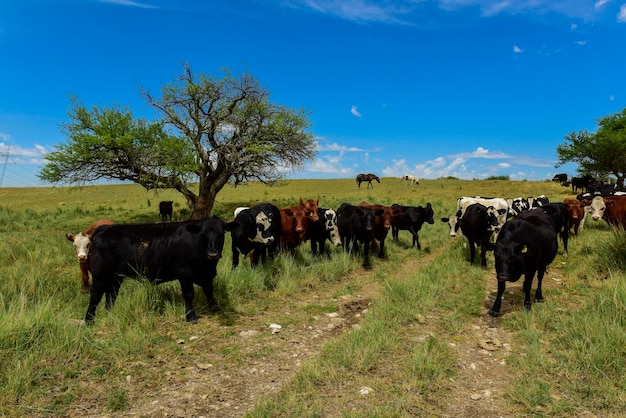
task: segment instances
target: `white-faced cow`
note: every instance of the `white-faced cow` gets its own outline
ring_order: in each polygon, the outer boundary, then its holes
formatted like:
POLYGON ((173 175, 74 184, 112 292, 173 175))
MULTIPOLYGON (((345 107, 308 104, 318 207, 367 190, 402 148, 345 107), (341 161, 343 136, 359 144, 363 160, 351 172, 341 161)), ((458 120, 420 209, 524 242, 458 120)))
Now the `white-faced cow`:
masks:
POLYGON ((494 249, 495 266, 498 284, 497 296, 489 314, 494 317, 500 315, 502 296, 506 287, 506 282, 515 282, 524 274, 523 290, 524 294, 524 307, 528 312, 531 308, 531 289, 533 278, 537 275, 537 289, 535 295, 535 302, 542 302, 543 298, 541 286, 548 265, 552 263, 557 253, 558 247, 557 238, 554 225, 547 213, 543 210, 538 209, 522 213, 517 217, 505 223, 500 232, 495 244, 490 244, 494 249))
POLYGON ((369 256, 371 242, 375 239, 373 233, 375 217, 383 213, 383 209, 374 210, 369 208, 343 203, 337 210, 337 222, 343 246, 346 251, 351 251, 356 254, 359 250, 359 243, 363 244, 363 266, 366 270, 372 268, 369 256))
POLYGON ((239 263, 239 256, 250 257, 252 267, 256 267, 261 256, 265 262, 266 248, 280 241, 280 235, 274 236, 275 231, 281 232, 281 223, 279 209, 269 203, 265 203, 251 208, 246 208, 236 211, 235 221, 237 225, 231 232, 232 262, 232 269, 236 268, 239 263), (278 224, 279 228, 272 228, 272 224, 278 224))
POLYGON ((600 196, 596 196, 589 200, 581 200, 581 202, 584 207, 585 217, 584 215, 582 220, 581 220, 579 229, 583 230, 585 220, 586 218, 586 214, 589 214, 592 220, 596 222, 603 219, 605 212, 606 208, 606 204, 604 198, 600 196))
POLYGON ((87 293, 89 290, 89 274, 90 270, 89 255, 91 243, 91 237, 98 226, 112 224, 114 223, 112 221, 104 219, 93 222, 86 231, 80 232, 75 235, 68 233, 65 234, 66 238, 72 243, 79 263, 82 279, 82 293, 87 293))
POLYGON ((336 247, 341 246, 341 241, 337 224, 337 216, 334 209, 324 208, 317 208, 319 220, 310 222, 305 235, 305 241, 310 239, 311 249, 311 253, 313 256, 326 254, 325 242, 328 240, 336 247))
POLYGON ((431 204, 429 201, 425 207, 419 206, 405 206, 396 204, 392 204, 393 215, 392 222, 392 236, 394 241, 397 242, 398 240, 400 230, 406 230, 410 232, 412 236, 412 246, 415 246, 419 250, 421 250, 421 244, 419 241, 419 232, 425 222, 429 224, 434 224, 434 212, 431 204))
POLYGON ((93 282, 91 288, 90 299, 85 318, 87 324, 93 323, 97 307, 103 296, 106 295, 106 308, 110 309, 114 304, 124 277, 143 277, 156 284, 175 280, 179 281, 185 303, 186 320, 196 324, 197 316, 193 307, 194 291, 194 284, 201 286, 211 309, 217 306, 213 293, 213 281, 217 273, 217 264, 222 255, 226 231, 230 231, 236 226, 235 222, 226 223, 217 217, 208 217, 201 220, 191 220, 180 222, 148 224, 118 224, 101 226, 93 233, 90 259, 93 282))

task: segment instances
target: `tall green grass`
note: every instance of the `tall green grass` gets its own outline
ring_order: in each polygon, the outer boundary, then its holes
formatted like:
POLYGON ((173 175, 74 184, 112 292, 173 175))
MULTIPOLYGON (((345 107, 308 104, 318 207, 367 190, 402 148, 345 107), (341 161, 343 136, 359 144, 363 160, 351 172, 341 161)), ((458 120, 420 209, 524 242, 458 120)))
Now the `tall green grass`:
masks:
MULTIPOLYGON (((280 207, 297 203, 300 198, 320 198, 320 206, 337 208, 342 202, 423 205, 433 203, 436 225, 424 225, 420 234, 423 251, 412 249, 409 234, 401 231, 399 244, 387 243, 387 260, 372 257, 373 272, 363 279, 360 259, 333 248, 331 259, 312 258, 305 243, 295 258, 282 256, 253 270, 246 259, 232 272, 229 237, 216 279, 216 296, 224 311, 216 316, 209 311, 203 293, 197 292, 194 304, 203 321, 215 319, 227 327, 240 315, 253 316, 272 304, 285 304, 294 295, 309 295, 329 286, 339 294, 357 294, 365 285, 381 289, 359 329, 354 329, 327 344, 319 358, 305 365, 276 397, 266 397, 249 416, 406 416, 429 415, 445 409, 446 394, 456 373, 455 356, 451 346, 480 312, 484 301, 485 270, 468 264, 468 252, 461 239, 450 241, 446 225, 438 219, 454 212, 456 198, 466 194, 510 197, 546 194, 554 202, 570 196, 569 190, 549 182, 423 180, 418 187, 406 187, 397 179, 384 179, 371 190, 357 189, 353 179, 289 181, 270 188, 254 183, 221 191, 214 213, 230 221, 234 207, 270 201, 280 207), (329 397, 330 389, 349 395, 349 407, 342 406, 340 398, 329 397), (374 389, 370 397, 357 394, 362 386, 374 389), (423 332, 423 321, 439 330, 431 334, 423 332)), ((114 308, 109 313, 100 305, 92 328, 76 324, 84 316, 89 296, 80 293, 80 272, 70 243, 62 234, 84 230, 93 220, 107 218, 119 223, 158 221, 158 200, 175 200, 174 218, 184 218, 188 212, 184 201, 174 191, 148 192, 132 184, 82 188, 0 189, 0 416, 66 416, 82 393, 81 382, 96 382, 112 395, 99 400, 102 414, 126 411, 133 404, 129 394, 120 389, 120 377, 131 363, 151 363, 155 351, 166 357, 178 355, 180 347, 170 345, 170 334, 185 332, 184 307, 177 282, 154 286, 143 281, 125 280, 114 308)), ((577 415, 586 411, 603 415, 618 415, 626 399, 624 339, 624 307, 626 296, 624 269, 624 233, 588 220, 581 234, 570 241, 570 258, 559 256, 551 268, 562 273, 564 285, 543 293, 547 303, 534 306, 531 315, 520 311, 505 312, 500 323, 514 333, 515 351, 509 361, 514 380, 506 392, 512 409, 520 414, 577 415)), ((282 320, 295 321, 310 317, 310 309, 325 311, 328 307, 312 303, 282 320)))

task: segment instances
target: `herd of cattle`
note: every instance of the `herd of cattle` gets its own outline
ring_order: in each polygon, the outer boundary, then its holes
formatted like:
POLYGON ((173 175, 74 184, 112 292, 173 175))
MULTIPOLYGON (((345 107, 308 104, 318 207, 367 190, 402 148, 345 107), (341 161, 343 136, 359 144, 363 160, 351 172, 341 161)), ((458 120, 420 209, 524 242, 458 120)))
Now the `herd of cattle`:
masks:
MULTIPOLYGON (((364 268, 371 269, 370 249, 378 247, 378 257, 385 257, 385 241, 390 229, 394 241, 398 240, 399 230, 408 230, 412 236, 412 245, 421 250, 418 234, 424 223, 434 224, 434 215, 431 202, 424 206, 382 205, 362 202, 358 205, 343 203, 336 209, 319 207, 319 199, 301 199, 299 204, 280 209, 269 203, 235 209, 233 221, 227 223, 214 215, 201 220, 144 224, 116 224, 107 220, 96 221, 85 231, 75 235, 66 234, 67 239, 73 242, 80 266, 84 294, 89 290, 88 272, 92 277, 90 298, 85 320, 89 324, 93 322, 97 306, 104 295, 107 310, 113 306, 124 277, 136 277, 140 275, 157 284, 178 279, 185 303, 187 321, 195 323, 197 319, 193 306, 194 284, 201 287, 211 308, 217 307, 213 294, 213 281, 217 273, 217 264, 222 255, 226 231, 231 233, 232 269, 237 267, 241 257, 250 257, 252 268, 281 252, 292 254, 304 241, 310 241, 312 255, 327 254, 326 242, 362 257, 364 268)), ((459 229, 469 242, 471 264, 475 262, 476 246, 481 248, 481 265, 486 266, 486 251, 493 251, 498 282, 498 294, 489 315, 496 316, 500 313, 501 298, 507 281, 515 282, 524 274, 524 307, 529 310, 531 306, 531 284, 536 273, 538 282, 534 301, 542 301, 541 283, 547 267, 557 255, 559 235, 566 255, 570 228, 577 235, 583 228, 586 213, 595 221, 603 219, 613 226, 626 227, 626 196, 603 196, 599 194, 566 198, 563 202, 551 203, 546 196, 510 199, 477 197, 462 197, 458 199, 455 213, 440 220, 449 224, 451 236, 456 236, 459 229)), ((162 220, 171 219, 171 201, 160 205, 162 220)))

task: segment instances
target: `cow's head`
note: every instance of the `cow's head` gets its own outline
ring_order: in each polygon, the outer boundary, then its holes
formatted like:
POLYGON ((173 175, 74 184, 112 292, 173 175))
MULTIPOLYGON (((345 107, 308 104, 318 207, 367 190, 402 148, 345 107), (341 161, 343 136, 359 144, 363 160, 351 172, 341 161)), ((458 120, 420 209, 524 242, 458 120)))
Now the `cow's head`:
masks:
POLYGON ((486 207, 486 221, 488 226, 488 230, 491 231, 498 232, 501 227, 498 221, 498 217, 503 213, 501 211, 507 212, 503 209, 499 210, 492 206, 486 207))
POLYGON ((82 263, 87 262, 88 258, 89 250, 91 243, 90 236, 84 234, 81 232, 75 235, 73 235, 68 233, 64 234, 69 241, 73 242, 73 246, 77 256, 78 261, 82 263))
POLYGON ((603 218, 606 208, 606 204, 604 200, 601 196, 596 196, 590 201, 581 201, 585 207, 585 212, 590 213, 593 220, 597 221, 603 218))
POLYGON ((433 211, 431 203, 429 202, 424 210, 424 221, 428 223, 429 224, 434 224, 434 211, 433 211))
POLYGON ((275 239, 272 234, 270 230, 271 220, 265 213, 261 211, 256 216, 254 220, 255 226, 255 232, 254 237, 249 241, 260 243, 265 245, 269 245, 273 243, 275 239))
POLYGON ((327 235, 329 239, 334 246, 341 246, 341 240, 337 223, 337 217, 336 212, 332 209, 326 209, 324 212, 323 217, 325 224, 325 230, 327 231, 327 235))
POLYGON ((218 217, 210 216, 203 220, 200 226, 200 232, 206 244, 206 254, 208 259, 212 261, 218 261, 222 256, 222 252, 224 245, 226 231, 231 231, 238 227, 239 223, 235 221, 226 223, 218 217))
POLYGON ((300 205, 304 207, 305 208, 306 216, 312 217, 311 218, 311 220, 315 221, 319 221, 318 211, 319 199, 313 200, 314 199, 309 199, 305 202, 301 197, 300 200, 300 205))
POLYGON ((444 222, 448 224, 450 228, 450 232, 449 235, 453 237, 457 237, 457 232, 460 226, 459 222, 459 219, 457 215, 452 215, 449 217, 445 217, 441 218, 442 222, 444 222))
POLYGON ((525 259, 528 249, 526 245, 504 239, 496 242, 494 252, 496 274, 498 282, 513 281, 517 281, 521 276, 524 270, 525 263, 525 259))

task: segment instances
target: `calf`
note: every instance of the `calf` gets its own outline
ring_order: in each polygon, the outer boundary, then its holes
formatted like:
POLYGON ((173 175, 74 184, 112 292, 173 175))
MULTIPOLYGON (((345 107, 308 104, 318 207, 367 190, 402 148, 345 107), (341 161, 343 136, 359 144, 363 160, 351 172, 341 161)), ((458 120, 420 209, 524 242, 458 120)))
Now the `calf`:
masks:
POLYGON ((315 222, 315 221, 310 222, 305 235, 305 241, 310 240, 312 256, 325 254, 325 243, 327 239, 335 246, 341 246, 341 241, 337 224, 337 216, 335 210, 324 208, 318 208, 318 213, 319 221, 315 222))
POLYGON ((434 213, 430 201, 425 207, 419 206, 415 207, 411 206, 405 206, 394 204, 391 206, 393 211, 392 228, 392 237, 394 241, 398 242, 399 230, 408 230, 412 236, 412 246, 416 246, 417 250, 421 250, 421 246, 418 234, 424 223, 433 224, 434 222, 434 213))
POLYGON ((266 213, 263 209, 274 205, 268 204, 264 204, 238 210, 235 219, 237 226, 231 230, 232 268, 236 268, 239 263, 239 255, 246 257, 250 256, 252 268, 257 266, 260 257, 265 254, 265 247, 272 245, 276 240, 280 240, 280 236, 276 237, 273 234, 272 223, 277 223, 280 225, 280 214, 277 208, 266 213))
POLYGON ((369 208, 375 211, 380 210, 384 211, 380 215, 376 215, 375 218, 373 230, 374 241, 372 243, 373 246, 378 242, 379 247, 378 258, 384 258, 384 244, 389 231, 392 227, 392 223, 394 215, 392 208, 388 206, 372 204, 365 202, 361 202, 359 206, 369 208))
POLYGON ((89 290, 89 276, 90 268, 89 255, 91 243, 91 238, 96 228, 102 225, 106 225, 113 224, 113 222, 105 219, 106 220, 100 220, 93 222, 85 232, 80 232, 75 235, 68 233, 65 234, 66 238, 72 243, 78 260, 82 278, 82 293, 87 293, 89 290))
POLYGON ((91 269, 93 280, 89 303, 85 318, 87 324, 93 323, 97 306, 106 294, 106 308, 109 309, 113 306, 124 277, 136 277, 141 276, 156 284, 175 280, 179 281, 185 305, 186 320, 196 324, 197 318, 193 305, 194 284, 200 285, 210 307, 217 306, 213 293, 213 281, 217 273, 217 262, 221 258, 225 237, 225 231, 231 231, 237 224, 233 222, 227 223, 216 217, 208 217, 201 220, 192 220, 180 222, 149 224, 120 224, 100 226, 92 236, 91 259, 91 269))
POLYGON ((173 201, 161 201, 159 204, 159 210, 161 218, 163 222, 167 221, 169 217, 170 222, 172 220, 173 208, 173 201))
POLYGON ((556 233, 559 234, 563 243, 564 251, 564 255, 568 256, 568 246, 569 232, 570 228, 568 207, 563 203, 548 203, 535 210, 544 210, 548 215, 553 223, 556 233))
POLYGON ((565 198, 563 202, 566 206, 568 211, 569 221, 569 226, 574 229, 574 235, 578 235, 579 228, 583 219, 585 215, 585 208, 581 201, 577 199, 573 198, 565 198))
POLYGON ((495 316, 500 314, 502 296, 505 290, 507 281, 512 282, 518 281, 523 273, 525 277, 523 285, 524 297, 524 307, 529 312, 531 308, 531 302, 530 293, 533 279, 536 273, 538 282, 535 297, 535 302, 542 302, 543 298, 541 289, 542 281, 548 266, 554 259, 558 251, 557 237, 554 225, 547 213, 543 210, 534 210, 520 214, 518 217, 509 221, 502 227, 495 244, 488 244, 493 247, 498 285, 497 297, 488 315, 495 316))
POLYGON ((349 252, 352 243, 352 250, 355 254, 359 249, 359 242, 363 244, 364 250, 363 266, 366 270, 372 268, 369 257, 370 244, 374 238, 373 231, 375 220, 375 216, 383 214, 383 209, 374 210, 369 208, 352 205, 344 202, 337 210, 338 227, 344 249, 349 252))
POLYGON ((481 246, 481 265, 486 268, 486 253, 489 248, 488 244, 494 232, 500 229, 497 218, 498 213, 496 209, 492 206, 487 207, 479 203, 475 203, 467 207, 464 215, 460 221, 460 228, 463 234, 468 239, 470 250, 470 263, 473 264, 475 260, 476 246, 481 246))

